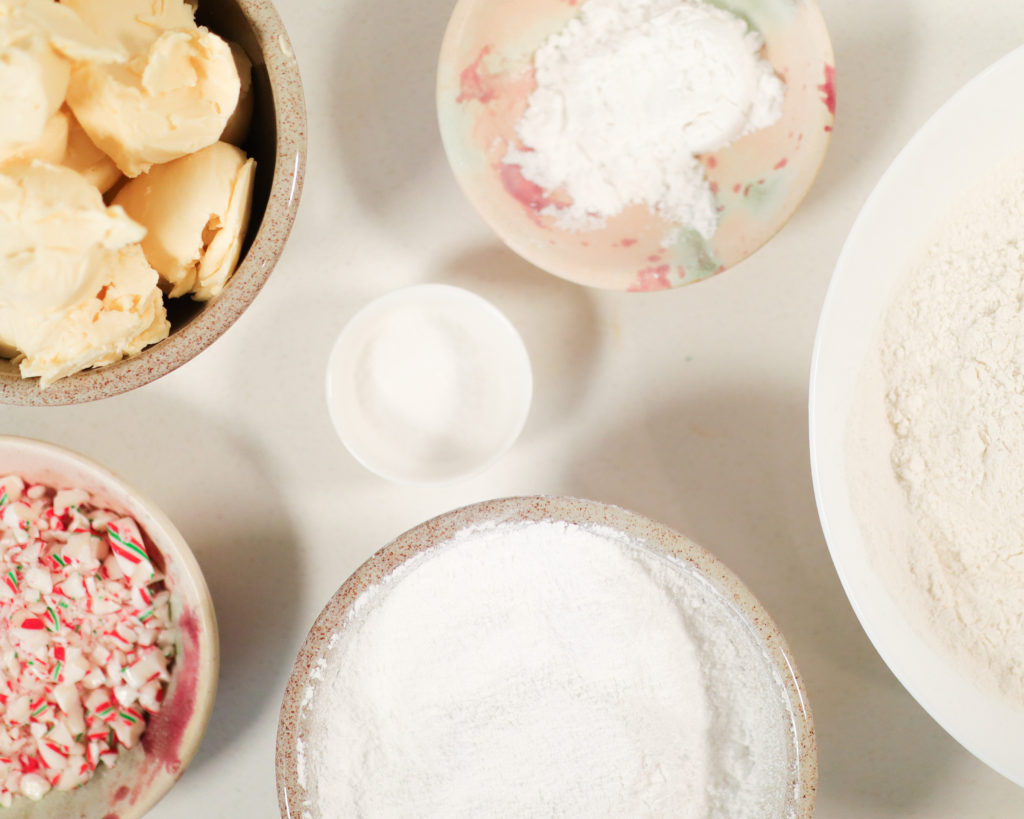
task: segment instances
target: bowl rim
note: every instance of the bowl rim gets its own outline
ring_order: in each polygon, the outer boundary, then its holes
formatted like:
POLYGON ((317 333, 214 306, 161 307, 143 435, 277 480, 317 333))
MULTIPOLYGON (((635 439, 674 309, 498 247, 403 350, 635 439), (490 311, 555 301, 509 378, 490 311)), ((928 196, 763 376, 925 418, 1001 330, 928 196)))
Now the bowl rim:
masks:
POLYGON ((795 746, 795 770, 790 781, 795 819, 813 818, 818 776, 817 747, 813 718, 804 684, 784 635, 752 591, 712 553, 678 531, 647 517, 612 504, 566 496, 533 495, 505 497, 464 506, 431 518, 398 536, 367 559, 344 582, 320 612, 306 636, 296 658, 282 699, 276 740, 275 761, 279 807, 282 819, 299 819, 306 816, 300 803, 305 793, 298 785, 298 767, 294 751, 301 736, 302 709, 306 686, 335 628, 362 593, 396 570, 408 560, 450 539, 457 532, 479 524, 551 521, 606 526, 628 534, 656 552, 689 564, 714 586, 727 602, 731 602, 755 635, 781 679, 791 715, 790 726, 795 746))
POLYGON ((186 364, 223 335, 250 305, 266 281, 282 253, 295 220, 304 181, 307 151, 307 114, 298 63, 279 13, 268 0, 236 0, 257 38, 270 80, 277 138, 274 168, 267 207, 251 246, 234 273, 223 293, 205 304, 196 316, 177 332, 132 357, 102 367, 81 371, 63 378, 41 390, 37 378, 0 377, 0 404, 19 406, 58 406, 85 403, 125 393, 154 381, 186 364))
MULTIPOLYGON (((94 477, 99 485, 115 487, 149 518, 152 525, 143 527, 165 560, 170 552, 175 562, 195 587, 198 599, 195 611, 204 639, 198 643, 197 667, 208 670, 197 688, 193 712, 178 755, 180 765, 158 780, 156 785, 145 788, 135 802, 118 809, 118 815, 125 819, 138 819, 151 809, 174 785, 195 757, 210 721, 218 688, 220 647, 219 633, 212 597, 199 563, 182 535, 162 510, 145 494, 139 491, 121 476, 89 457, 66 447, 38 439, 14 435, 0 434, 0 460, 4 451, 13 448, 31 454, 41 454, 45 459, 61 464, 71 464, 94 477)), ((0 474, 7 474, 0 462, 0 474)))

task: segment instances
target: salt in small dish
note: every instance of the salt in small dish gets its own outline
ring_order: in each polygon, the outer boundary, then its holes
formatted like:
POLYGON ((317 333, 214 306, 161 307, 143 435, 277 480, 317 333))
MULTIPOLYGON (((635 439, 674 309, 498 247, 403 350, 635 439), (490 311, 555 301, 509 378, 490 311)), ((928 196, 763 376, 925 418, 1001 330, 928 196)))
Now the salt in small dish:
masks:
POLYGON ((327 397, 331 418, 342 442, 356 459, 376 474, 401 484, 451 481, 471 475, 494 463, 516 440, 525 424, 532 397, 532 373, 526 347, 513 325, 494 305, 472 292, 444 284, 425 284, 393 291, 369 303, 350 320, 337 339, 328 362, 327 397))

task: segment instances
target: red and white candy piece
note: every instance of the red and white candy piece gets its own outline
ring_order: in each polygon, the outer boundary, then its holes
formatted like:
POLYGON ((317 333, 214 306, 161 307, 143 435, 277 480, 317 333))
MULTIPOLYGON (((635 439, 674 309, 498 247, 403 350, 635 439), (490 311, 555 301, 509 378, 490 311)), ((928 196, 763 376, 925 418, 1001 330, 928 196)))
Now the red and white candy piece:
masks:
POLYGON ((101 764, 114 765, 119 747, 133 748, 145 729, 147 714, 159 710, 173 657, 175 638, 170 626, 169 594, 158 586, 160 579, 135 520, 92 506, 88 495, 80 490, 53 490, 38 484, 27 484, 17 476, 0 477, 0 806, 8 806, 18 794, 37 800, 51 789, 66 790, 86 782, 101 764))

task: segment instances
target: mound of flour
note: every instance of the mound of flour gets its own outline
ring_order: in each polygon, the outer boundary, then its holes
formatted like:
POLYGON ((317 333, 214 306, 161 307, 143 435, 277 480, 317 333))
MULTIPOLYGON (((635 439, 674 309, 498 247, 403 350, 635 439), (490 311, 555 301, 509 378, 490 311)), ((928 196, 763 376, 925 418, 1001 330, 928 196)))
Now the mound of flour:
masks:
MULTIPOLYGON (((900 503, 881 498, 888 511, 862 504, 858 512, 873 530, 886 583, 914 626, 953 659, 966 676, 1024 708, 1024 287, 1024 169, 1017 167, 989 181, 961 202, 940 229, 887 313, 882 334, 874 390, 883 391, 889 428, 862 440, 862 450, 877 446, 882 434, 891 436, 891 467, 900 503)), ((880 498, 882 491, 869 485, 879 473, 866 469, 851 474, 855 496, 880 498)), ((867 457, 862 452, 850 451, 851 463, 867 457)), ((864 414, 874 410, 865 402, 864 414)))
POLYGON ((702 578, 609 532, 550 522, 470 529, 363 595, 307 695, 310 732, 301 767, 314 810, 302 814, 320 817, 579 817, 644 816, 760 818, 790 816, 793 738, 780 682, 753 636, 728 603, 702 578))

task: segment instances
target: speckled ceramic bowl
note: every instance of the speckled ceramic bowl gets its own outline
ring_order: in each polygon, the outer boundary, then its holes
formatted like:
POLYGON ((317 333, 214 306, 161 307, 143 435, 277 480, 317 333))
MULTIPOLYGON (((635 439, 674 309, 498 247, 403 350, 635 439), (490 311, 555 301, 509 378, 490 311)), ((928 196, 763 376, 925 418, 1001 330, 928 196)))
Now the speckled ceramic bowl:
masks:
POLYGON ((134 357, 108 366, 76 373, 41 391, 37 379, 22 379, 15 364, 0 358, 0 403, 20 405, 60 405, 82 403, 123 393, 148 383, 180 367, 209 346, 233 324, 255 298, 281 254, 296 214, 304 177, 306 153, 306 123, 305 106, 298 66, 282 23, 270 0, 199 0, 197 21, 229 40, 239 43, 253 63, 254 110, 249 137, 242 147, 257 161, 252 214, 239 266, 221 295, 206 303, 197 303, 188 298, 167 300, 171 331, 169 337, 134 357))
POLYGON ((310 686, 322 678, 331 638, 344 628, 349 610, 369 587, 381 583, 406 561, 452 539, 458 532, 486 524, 555 521, 608 528, 625 535, 634 543, 678 564, 681 571, 695 571, 707 580, 746 627, 778 679, 789 736, 788 765, 790 780, 784 787, 790 796, 789 817, 808 819, 813 815, 817 777, 817 750, 812 718, 803 686, 788 648, 775 623, 747 587, 713 555, 682 535, 662 525, 624 509, 587 500, 547 497, 525 497, 489 501, 449 512, 412 529, 376 553, 343 584, 318 617, 301 648, 284 696, 277 736, 276 758, 279 805, 283 819, 319 819, 320 815, 301 782, 300 769, 312 719, 310 686))
POLYGON ((210 595, 199 566, 181 535, 157 507, 125 482, 95 462, 63 448, 29 439, 0 435, 0 476, 11 474, 56 487, 74 487, 88 490, 97 504, 133 516, 148 539, 154 563, 162 568, 171 594, 172 613, 179 632, 177 654, 162 710, 152 717, 140 744, 122 755, 114 768, 104 769, 82 787, 69 792, 51 792, 38 802, 21 799, 2 811, 6 819, 139 819, 171 788, 195 754, 209 719, 216 691, 219 657, 218 634, 210 595))
POLYGON ((443 141, 452 168, 468 199, 506 244, 524 258, 551 273, 582 284, 611 289, 639 291, 659 290, 700 281, 740 262, 768 241, 789 219, 813 183, 829 143, 835 115, 835 71, 830 39, 815 0, 713 0, 717 4, 747 19, 765 37, 765 55, 787 86, 780 121, 700 159, 720 209, 718 229, 709 242, 690 227, 668 223, 644 206, 630 206, 599 230, 572 233, 554 227, 551 217, 538 213, 548 193, 523 179, 516 166, 503 163, 509 145, 516 144, 515 127, 535 86, 531 56, 547 37, 561 30, 579 11, 577 0, 458 0, 442 46, 437 77, 437 104, 443 141))

